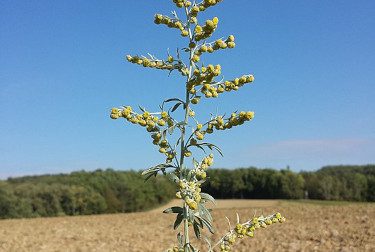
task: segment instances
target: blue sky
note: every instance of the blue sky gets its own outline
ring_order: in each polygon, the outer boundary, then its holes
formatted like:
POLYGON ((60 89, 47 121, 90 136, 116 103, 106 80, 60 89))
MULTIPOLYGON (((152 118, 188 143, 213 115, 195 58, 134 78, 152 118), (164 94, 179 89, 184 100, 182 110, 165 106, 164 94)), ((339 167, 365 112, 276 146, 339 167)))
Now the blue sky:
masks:
MULTIPOLYGON (((174 72, 169 78, 166 72, 138 67, 125 62, 124 55, 153 53, 160 58, 166 57, 166 47, 173 51, 187 44, 177 31, 153 24, 153 16, 156 12, 167 14, 175 8, 171 1, 60 1, 32 0, 24 1, 2 0, 0 4, 0 177, 34 174, 67 172, 80 169, 92 170, 97 168, 136 169, 148 167, 163 161, 144 129, 108 118, 108 110, 114 106, 140 104, 151 110, 156 110, 163 98, 183 96, 183 80, 174 72)), ((214 111, 230 113, 235 110, 252 110, 256 112, 255 120, 243 126, 219 133, 209 139, 223 148, 225 156, 216 158, 214 166, 231 168, 245 166, 283 168, 288 165, 295 171, 316 169, 329 164, 375 164, 375 1, 269 1, 227 0, 201 14, 201 20, 218 16, 220 20, 214 39, 232 34, 236 36, 236 49, 223 50, 202 59, 203 63, 221 64, 224 76, 229 79, 248 73, 256 75, 254 85, 246 86, 238 92, 226 93, 218 99, 203 100, 195 111, 203 117, 214 111)))

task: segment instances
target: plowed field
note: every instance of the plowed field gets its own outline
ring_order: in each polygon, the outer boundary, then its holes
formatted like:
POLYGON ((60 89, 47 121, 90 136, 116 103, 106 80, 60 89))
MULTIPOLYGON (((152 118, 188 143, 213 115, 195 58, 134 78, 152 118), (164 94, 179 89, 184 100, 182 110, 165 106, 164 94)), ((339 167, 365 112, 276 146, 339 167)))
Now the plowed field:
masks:
MULTIPOLYGON (((233 247, 233 251, 375 251, 375 204, 314 202, 307 202, 267 200, 218 200, 218 206, 214 207, 213 214, 217 231, 213 238, 215 240, 224 233, 227 228, 226 215, 234 222, 237 211, 243 220, 253 216, 255 210, 257 214, 270 214, 276 211, 280 212, 288 219, 285 223, 272 225, 255 233, 255 237, 242 239, 233 247)), ((48 251, 126 251, 133 252, 162 251, 174 245, 175 234, 172 228, 175 216, 160 213, 165 207, 147 212, 139 213, 87 216, 5 220, 0 221, 0 251, 35 251, 39 252, 48 251)), ((206 251, 202 244, 201 251, 206 251)))

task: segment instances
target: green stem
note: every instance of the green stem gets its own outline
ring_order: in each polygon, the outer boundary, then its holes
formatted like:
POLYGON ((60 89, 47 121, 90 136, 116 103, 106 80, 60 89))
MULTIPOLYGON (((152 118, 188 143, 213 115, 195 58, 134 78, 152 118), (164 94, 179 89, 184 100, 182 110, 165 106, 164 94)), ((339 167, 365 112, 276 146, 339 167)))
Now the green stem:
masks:
POLYGON ((189 236, 189 231, 188 214, 189 208, 185 202, 184 204, 184 239, 185 237, 184 246, 184 250, 185 252, 189 252, 190 250, 190 248, 189 243, 190 245, 189 236))
MULTIPOLYGON (((182 178, 182 171, 184 164, 185 142, 185 140, 186 126, 188 122, 189 112, 189 108, 190 98, 189 91, 185 87, 186 91, 185 102, 185 108, 184 106, 185 111, 184 124, 181 130, 181 142, 180 165, 180 178, 182 178)), ((185 252, 189 252, 190 251, 189 240, 189 227, 188 223, 189 215, 189 208, 185 201, 184 203, 184 239, 185 237, 184 246, 184 250, 185 252)), ((187 7, 185 7, 185 12, 187 19, 187 27, 189 34, 189 43, 193 41, 193 36, 190 27, 189 16, 189 12, 187 7)), ((192 67, 193 69, 192 62, 193 53, 191 49, 190 51, 189 60, 189 70, 186 84, 190 81, 192 73, 192 67)))

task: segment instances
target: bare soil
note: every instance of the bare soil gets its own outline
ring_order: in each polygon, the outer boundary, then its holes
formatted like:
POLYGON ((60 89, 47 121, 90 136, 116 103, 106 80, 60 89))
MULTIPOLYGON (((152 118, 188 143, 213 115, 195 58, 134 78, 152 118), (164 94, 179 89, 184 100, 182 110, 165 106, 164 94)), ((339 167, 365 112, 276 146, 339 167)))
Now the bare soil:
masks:
MULTIPOLYGON (((375 203, 350 203, 262 200, 219 200, 213 211, 217 233, 211 239, 216 240, 229 228, 225 216, 235 222, 235 212, 239 213, 243 221, 253 216, 255 211, 257 215, 262 213, 269 214, 279 211, 288 219, 285 223, 272 225, 262 230, 256 231, 254 238, 245 238, 241 240, 233 247, 233 251, 371 251, 375 251, 375 203)), ((147 212, 139 213, 87 216, 5 220, 0 220, 0 251, 9 251, 13 252, 32 251, 42 252, 47 251, 124 251, 131 252, 162 251, 174 245, 176 234, 173 230, 174 215, 160 213, 169 206, 147 212)), ((202 251, 207 251, 203 243, 199 243, 202 251)), ((174 206, 175 200, 168 205, 174 206)))

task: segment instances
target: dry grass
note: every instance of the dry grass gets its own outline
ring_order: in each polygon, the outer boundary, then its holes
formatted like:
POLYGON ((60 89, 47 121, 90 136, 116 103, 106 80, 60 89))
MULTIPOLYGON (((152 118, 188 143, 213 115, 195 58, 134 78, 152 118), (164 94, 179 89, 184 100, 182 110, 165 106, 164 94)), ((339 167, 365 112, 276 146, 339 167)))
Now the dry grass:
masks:
MULTIPOLYGON (((303 202, 293 202, 270 200, 227 200, 219 201, 213 212, 217 229, 221 231, 226 230, 227 226, 224 216, 229 216, 233 221, 237 211, 243 218, 252 216, 256 209, 258 214, 263 211, 266 215, 278 210, 288 218, 286 223, 273 225, 263 230, 256 232, 255 238, 247 238, 241 241, 234 247, 233 251, 375 251, 375 204, 322 204, 318 202, 309 203, 303 202)), ((0 251, 125 251, 161 251, 173 245, 175 240, 175 234, 171 228, 174 219, 173 215, 160 214, 160 208, 152 211, 143 213, 123 214, 92 216, 68 217, 44 218, 0 221, 0 251)), ((218 232, 213 238, 218 238, 222 232, 218 232)))

